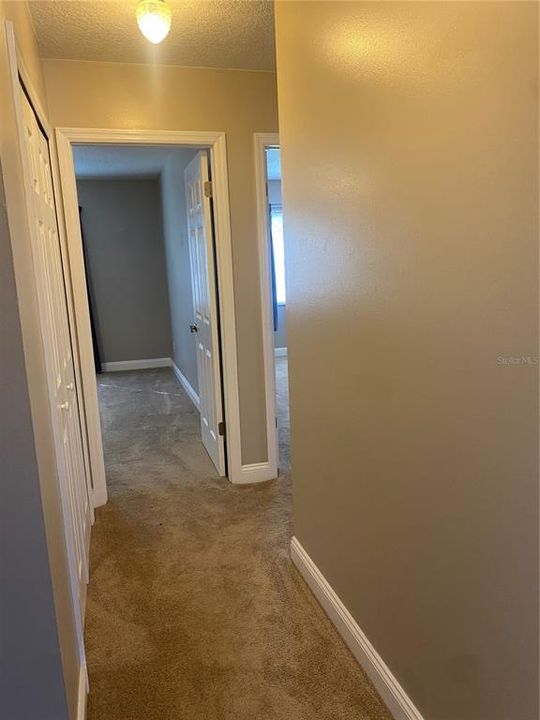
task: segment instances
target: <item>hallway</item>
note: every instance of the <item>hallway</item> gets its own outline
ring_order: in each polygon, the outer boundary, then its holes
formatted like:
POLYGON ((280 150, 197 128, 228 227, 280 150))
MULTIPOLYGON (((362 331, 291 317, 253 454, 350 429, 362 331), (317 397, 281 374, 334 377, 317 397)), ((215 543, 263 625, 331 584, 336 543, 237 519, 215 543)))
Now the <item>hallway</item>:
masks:
POLYGON ((241 488, 217 477, 199 439, 199 416, 169 369, 105 374, 98 377, 110 501, 98 510, 92 538, 91 573, 87 605, 86 633, 90 687, 88 720, 252 720, 257 717, 266 720, 389 720, 390 716, 363 673, 290 562, 291 490, 289 474, 265 484, 241 488))

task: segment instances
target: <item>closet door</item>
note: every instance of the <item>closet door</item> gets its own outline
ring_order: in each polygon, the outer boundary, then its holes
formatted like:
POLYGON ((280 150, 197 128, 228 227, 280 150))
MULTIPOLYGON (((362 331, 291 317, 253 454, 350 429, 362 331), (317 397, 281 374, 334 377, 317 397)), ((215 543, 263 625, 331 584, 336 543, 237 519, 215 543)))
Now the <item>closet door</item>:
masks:
POLYGON ((88 557, 91 521, 91 512, 86 480, 79 411, 75 383, 75 376, 68 316, 65 281, 60 248, 48 141, 22 88, 20 92, 22 115, 22 145, 27 167, 26 181, 30 184, 27 192, 34 272, 39 306, 41 331, 46 363, 52 422, 55 440, 57 467, 64 512, 65 534, 73 586, 74 603, 81 629, 83 624, 86 587, 88 580, 88 557))

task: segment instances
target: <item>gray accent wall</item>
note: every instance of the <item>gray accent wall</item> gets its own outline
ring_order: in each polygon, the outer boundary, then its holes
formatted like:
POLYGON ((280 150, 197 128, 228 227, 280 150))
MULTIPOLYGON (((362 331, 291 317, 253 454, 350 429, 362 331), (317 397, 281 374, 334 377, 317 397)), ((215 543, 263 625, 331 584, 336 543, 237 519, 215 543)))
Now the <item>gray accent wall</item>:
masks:
POLYGON ((78 180, 77 184, 88 263, 88 270, 93 288, 96 327, 102 362, 110 362, 170 357, 172 350, 167 276, 162 222, 160 184, 159 179, 129 179, 78 180))
POLYGON ((278 324, 277 329, 274 334, 274 348, 287 348, 286 314, 286 306, 280 303, 277 308, 278 324))
POLYGON ((172 358, 197 394, 198 386, 196 348, 196 336, 190 332, 189 326, 194 320, 191 274, 187 224, 184 177, 184 169, 195 156, 197 151, 188 149, 173 149, 167 160, 161 174, 161 184, 163 223, 172 336, 172 358))
POLYGON ((281 205, 282 203, 281 180, 269 180, 267 184, 268 184, 268 202, 271 204, 276 204, 281 205))

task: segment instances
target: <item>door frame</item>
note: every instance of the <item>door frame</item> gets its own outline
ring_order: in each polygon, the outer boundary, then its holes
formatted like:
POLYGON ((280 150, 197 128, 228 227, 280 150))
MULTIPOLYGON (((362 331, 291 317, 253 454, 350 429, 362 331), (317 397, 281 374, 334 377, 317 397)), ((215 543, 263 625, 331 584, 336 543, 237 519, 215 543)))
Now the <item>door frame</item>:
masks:
POLYGON ((263 345, 265 392, 267 448, 270 477, 277 477, 279 456, 276 407, 276 385, 272 296, 270 237, 268 206, 266 161, 265 150, 272 147, 280 147, 279 133, 254 133, 255 182, 256 198, 260 289, 261 321, 263 345))
POLYGON ((103 455, 101 429, 93 354, 77 193, 72 147, 79 144, 89 145, 180 146, 210 149, 210 163, 213 187, 216 262, 219 296, 219 316, 221 329, 222 377, 226 431, 227 473, 231 483, 246 482, 242 478, 240 424, 235 312, 226 138, 224 132, 188 131, 169 131, 60 127, 56 131, 56 147, 60 174, 61 200, 63 211, 81 366, 85 413, 91 457, 96 459, 97 473, 93 468, 94 506, 105 504, 107 497, 105 471, 102 462, 103 455))

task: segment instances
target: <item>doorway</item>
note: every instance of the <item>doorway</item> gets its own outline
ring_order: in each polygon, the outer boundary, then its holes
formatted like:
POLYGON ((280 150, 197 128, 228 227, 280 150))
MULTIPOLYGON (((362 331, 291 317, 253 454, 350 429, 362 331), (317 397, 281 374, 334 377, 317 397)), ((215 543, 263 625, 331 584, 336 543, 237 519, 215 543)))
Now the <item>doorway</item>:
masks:
POLYGON ((281 153, 278 134, 254 134, 257 202, 263 338, 265 361, 268 452, 276 474, 288 474, 290 470, 290 436, 288 370, 288 351, 286 317, 285 248, 283 229, 283 214, 281 188, 281 153))
MULTIPOLYGON (((149 131, 115 131, 58 129, 56 134, 72 281, 82 368, 86 421, 97 468, 102 468, 95 480, 95 505, 103 504, 107 499, 95 370, 94 342, 92 338, 92 322, 88 298, 75 169, 75 159, 78 147, 116 147, 120 149, 181 149, 207 155, 206 176, 204 167, 199 163, 199 204, 207 210, 194 233, 195 238, 209 237, 208 229, 213 230, 215 241, 215 256, 207 258, 206 271, 215 273, 215 284, 208 297, 199 294, 199 299, 205 306, 198 307, 204 322, 217 346, 219 342, 216 333, 221 331, 221 357, 214 355, 207 341, 202 343, 207 364, 210 350, 214 384, 213 390, 214 404, 209 403, 206 409, 215 416, 214 426, 205 415, 210 435, 215 434, 214 460, 219 473, 236 483, 240 477, 241 466, 239 417, 232 273, 232 262, 225 140, 222 133, 157 132, 149 131), (214 318, 208 317, 209 307, 213 303, 214 318), (227 439, 227 452, 225 456, 225 431, 227 439), (214 214, 209 221, 209 211, 214 214)), ((206 381, 206 397, 210 397, 208 380, 210 373, 207 366, 206 381)), ((204 271, 199 251, 198 273, 204 271)), ((198 223, 193 206, 193 224, 198 223)))
POLYGON ((276 387, 276 411, 278 435, 278 471, 282 473, 290 472, 290 431, 288 377, 288 359, 286 315, 285 250, 284 242, 281 182, 281 151, 279 147, 265 147, 265 157, 267 192, 267 214, 269 218, 269 240, 271 263, 273 331, 276 387))
MULTIPOLYGON (((203 148, 160 147, 126 147, 111 145, 76 145, 73 150, 94 359, 96 367, 105 450, 110 449, 107 430, 111 424, 132 426, 135 417, 144 418, 143 408, 150 392, 162 396, 164 412, 170 406, 164 401, 182 392, 174 388, 178 382, 194 405, 188 408, 200 417, 199 436, 219 476, 226 475, 225 437, 220 431, 223 426, 220 343, 217 304, 218 292, 214 268, 213 211, 209 180, 208 152, 203 148), (173 381, 170 394, 165 388, 167 377, 173 381)), ((173 419, 181 433, 183 426, 181 413, 177 412, 173 419)))

